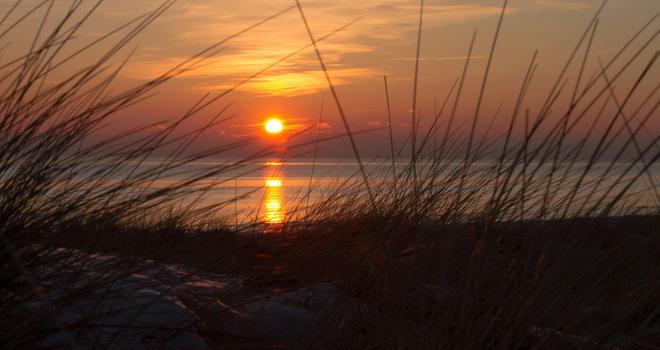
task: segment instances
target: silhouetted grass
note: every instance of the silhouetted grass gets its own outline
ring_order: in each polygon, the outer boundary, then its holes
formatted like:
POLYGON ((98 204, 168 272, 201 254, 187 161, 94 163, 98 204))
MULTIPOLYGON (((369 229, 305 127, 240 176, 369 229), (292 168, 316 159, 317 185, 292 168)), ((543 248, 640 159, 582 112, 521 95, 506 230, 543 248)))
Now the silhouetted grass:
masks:
MULTIPOLYGON (((11 348, 45 346, 46 336, 65 331, 78 332, 60 346, 106 347, 121 342, 123 327, 116 324, 115 337, 88 342, 79 332, 98 326, 94 318, 112 316, 113 310, 69 322, 67 313, 82 300, 121 302, 122 294, 107 286, 152 271, 155 266, 186 266, 187 273, 143 280, 140 288, 155 288, 176 295, 203 319, 188 320, 174 331, 188 332, 192 323, 213 347, 288 346, 269 339, 231 337, 222 326, 225 314, 207 311, 212 303, 239 310, 247 302, 321 283, 335 284, 341 292, 334 306, 295 345, 311 348, 468 348, 483 349, 652 348, 660 346, 660 242, 658 234, 660 196, 651 169, 660 159, 659 137, 649 133, 647 125, 658 114, 657 85, 637 106, 632 106, 641 84, 653 78, 658 51, 653 52, 658 14, 652 17, 588 80, 585 74, 603 5, 598 8, 540 106, 525 107, 528 91, 538 73, 537 52, 530 59, 509 115, 495 113, 491 118, 510 118, 503 136, 478 131, 490 71, 505 16, 506 0, 495 32, 474 115, 467 125, 455 123, 478 32, 474 31, 460 79, 455 80, 426 134, 418 138, 415 83, 410 137, 397 153, 392 134, 390 97, 385 77, 386 111, 389 123, 391 164, 370 175, 360 156, 351 126, 316 43, 348 26, 315 40, 300 2, 203 50, 152 81, 118 93, 108 90, 129 59, 116 66, 110 63, 132 39, 173 4, 171 0, 62 58, 60 54, 97 8, 82 12, 81 1, 74 3, 52 32, 39 30, 27 54, 0 67, 0 180, 0 284, 2 343, 11 348), (200 133, 227 120, 224 108, 213 105, 228 93, 294 55, 313 46, 345 126, 347 135, 359 165, 354 176, 337 186, 314 189, 323 199, 309 203, 315 173, 311 173, 309 187, 281 224, 265 225, 257 221, 238 224, 236 200, 197 206, 221 182, 220 175, 243 170, 245 164, 275 152, 269 147, 234 162, 192 170, 187 165, 244 147, 250 139, 194 153, 187 151, 200 133), (205 95, 164 129, 155 130, 149 125, 104 139, 97 133, 113 115, 147 98, 158 87, 219 53, 219 45, 296 7, 311 42, 216 96, 205 95), (99 43, 109 47, 92 65, 80 67, 65 80, 47 84, 48 75, 99 43), (207 294, 176 292, 188 282, 197 282, 209 273, 241 279, 241 283, 207 294), (177 129, 203 111, 217 108, 214 119, 183 135, 177 129), (634 84, 621 96, 614 87, 625 76, 635 76, 634 84), (161 188, 153 184, 175 172, 183 179, 161 188), (169 151, 163 162, 148 162, 157 151, 169 151), (406 146, 412 150, 410 161, 396 161, 406 146), (578 71, 573 84, 567 75, 577 63, 578 71), (647 62, 640 61, 650 50, 653 54, 647 62), (631 69, 641 63, 641 72, 631 69)), ((283 159, 313 147, 314 164, 324 140, 318 130, 314 141, 297 141, 295 134, 283 159)), ((28 17, 53 1, 43 1, 10 24, 15 6, 0 21, 0 39, 28 17)), ((424 8, 422 2, 418 32, 418 61, 424 8)), ((136 318, 151 304, 146 303, 131 311, 136 318)), ((47 10, 42 20, 43 24, 52 16, 47 10)))

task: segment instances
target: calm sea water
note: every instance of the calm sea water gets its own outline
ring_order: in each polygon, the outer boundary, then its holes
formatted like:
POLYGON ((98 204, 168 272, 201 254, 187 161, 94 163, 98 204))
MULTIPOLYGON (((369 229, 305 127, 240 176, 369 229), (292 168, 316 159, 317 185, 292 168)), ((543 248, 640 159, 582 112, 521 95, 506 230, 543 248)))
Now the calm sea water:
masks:
MULTIPOLYGON (((271 223, 278 223, 289 219, 292 212, 297 212, 305 205, 315 203, 324 199, 330 189, 362 183, 357 161, 342 159, 320 159, 315 162, 308 160, 298 160, 282 161, 274 159, 246 163, 236 167, 232 161, 224 160, 198 162, 187 165, 182 170, 168 174, 153 186, 166 186, 201 171, 209 169, 219 169, 219 174, 211 179, 215 182, 213 189, 207 192, 202 200, 192 196, 189 203, 204 204, 225 203, 221 210, 223 215, 230 217, 238 223, 256 221, 271 223)), ((652 179, 645 175, 631 188, 630 192, 638 196, 639 206, 654 206, 659 204, 648 189, 652 185, 660 185, 660 164, 655 164, 649 169, 652 179)), ((391 181, 392 164, 390 160, 382 161, 368 161, 363 163, 372 183, 391 181)), ((596 164, 584 182, 597 180, 609 163, 596 164)), ((616 181, 622 169, 627 167, 628 163, 618 163, 610 176, 604 179, 604 183, 616 181)), ((396 167, 398 173, 407 166, 409 161, 398 161, 396 167)), ((578 175, 585 164, 575 164, 574 172, 578 175)), ((640 167, 636 166, 629 175, 638 174, 640 167)), ((487 163, 476 163, 475 168, 485 167, 487 163)), ((623 183, 632 177, 628 176, 622 179, 623 183)), ((146 163, 158 163, 157 159, 146 163)), ((450 164, 448 168, 455 166, 450 164)))
MULTIPOLYGON (((299 212, 301 207, 317 203, 327 197, 328 193, 334 189, 362 182, 358 162, 342 159, 321 159, 314 162, 307 160, 282 161, 278 160, 265 160, 241 164, 238 168, 225 171, 213 179, 216 183, 212 190, 207 193, 203 199, 204 203, 227 203, 222 210, 225 215, 238 218, 237 222, 263 221, 269 223, 279 223, 285 221, 293 211, 299 212)), ((198 162, 186 166, 186 174, 168 176, 158 184, 165 187, 172 181, 185 177, 196 168, 202 169, 215 166, 219 167, 233 167, 233 162, 220 160, 213 162, 198 162)), ((370 181, 376 182, 385 180, 385 169, 391 169, 391 161, 387 162, 365 162, 364 166, 370 177, 370 181)), ((397 167, 402 168, 408 163, 400 162, 397 167)))

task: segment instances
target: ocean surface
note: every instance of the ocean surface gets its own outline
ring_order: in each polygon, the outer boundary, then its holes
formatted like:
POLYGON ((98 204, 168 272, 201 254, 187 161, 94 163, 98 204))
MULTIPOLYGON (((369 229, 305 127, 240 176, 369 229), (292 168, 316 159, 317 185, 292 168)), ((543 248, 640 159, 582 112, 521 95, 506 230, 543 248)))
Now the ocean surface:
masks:
MULTIPOLYGON (((154 187, 164 187, 211 169, 218 172, 203 183, 213 182, 212 188, 201 197, 193 193, 188 200, 181 200, 182 205, 210 205, 219 204, 219 213, 238 224, 256 221, 271 223, 279 223, 290 219, 293 212, 300 213, 300 208, 323 201, 333 190, 349 186, 356 196, 360 195, 360 189, 364 189, 359 166, 356 161, 347 159, 289 160, 269 159, 238 164, 230 160, 217 160, 191 163, 176 171, 164 174, 161 180, 153 184, 154 187)), ((602 178, 601 188, 607 188, 609 183, 617 183, 620 189, 643 169, 640 163, 630 167, 629 163, 616 163, 606 177, 601 176, 611 163, 605 162, 595 164, 584 181, 585 185, 598 181, 602 178), (629 169, 628 174, 620 178, 625 169, 629 169)), ((653 208, 659 204, 657 198, 652 195, 650 187, 660 185, 660 164, 654 164, 631 186, 627 200, 634 202, 636 206, 653 208)), ((371 160, 363 163, 370 182, 374 184, 391 182, 393 165, 391 160, 371 160)), ((569 176, 568 183, 584 169, 586 163, 576 163, 569 176)), ((399 160, 394 165, 394 171, 400 174, 409 164, 409 160, 399 160)), ((475 163, 471 169, 485 169, 489 163, 475 163)), ((160 160, 148 160, 143 166, 157 164, 160 160)), ((448 163, 447 168, 454 169, 461 164, 460 163, 448 163)), ((540 174, 545 174, 551 165, 547 164, 540 174)), ((559 168, 555 176, 563 174, 563 168, 559 168)), ((419 166, 422 170, 428 163, 420 162, 419 166)), ((488 195, 488 189, 484 187, 484 193, 488 195)))
MULTIPOLYGON (((249 222, 259 221, 269 223, 280 223, 290 218, 293 212, 300 213, 303 207, 310 206, 324 200, 333 190, 347 186, 361 190, 363 181, 359 165, 356 161, 343 159, 295 160, 283 161, 274 159, 248 162, 237 165, 235 161, 225 160, 198 162, 186 165, 179 175, 166 174, 163 179, 154 185, 167 186, 195 173, 200 169, 218 168, 219 174, 209 179, 214 182, 213 187, 202 199, 205 204, 224 204, 220 210, 224 216, 230 217, 239 224, 249 222)), ((370 161, 363 164, 365 170, 369 175, 369 181, 375 183, 386 180, 390 177, 391 161, 370 161)), ((409 163, 402 161, 396 164, 397 169, 402 169, 409 163)))

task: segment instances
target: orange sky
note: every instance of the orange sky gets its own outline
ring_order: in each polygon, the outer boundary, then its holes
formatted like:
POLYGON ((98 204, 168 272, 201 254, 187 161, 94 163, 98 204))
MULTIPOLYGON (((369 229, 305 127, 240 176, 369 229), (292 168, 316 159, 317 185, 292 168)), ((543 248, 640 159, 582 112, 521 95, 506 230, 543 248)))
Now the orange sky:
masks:
MULTIPOLYGON (((389 78, 393 122, 397 138, 401 143, 410 130, 413 79, 420 1, 402 0, 309 0, 302 3, 315 36, 320 37, 358 18, 355 24, 318 44, 352 128, 358 130, 387 126, 383 81, 384 74, 389 78)), ((539 49, 538 67, 524 107, 537 112, 561 67, 600 4, 601 0, 511 0, 507 11, 487 87, 479 130, 485 130, 498 107, 502 105, 501 116, 494 120, 491 131, 495 136, 505 128, 523 77, 534 50, 539 49)), ((426 0, 420 60, 418 106, 421 118, 420 129, 428 127, 437 101, 441 103, 451 86, 460 76, 472 32, 478 29, 473 58, 457 116, 458 126, 472 118, 502 0, 426 0)), ((259 135, 262 131, 259 125, 268 115, 280 115, 290 124, 290 133, 317 125, 322 95, 325 99, 323 135, 342 134, 344 129, 314 51, 311 47, 257 77, 217 102, 209 111, 198 116, 192 124, 201 125, 215 112, 231 103, 226 113, 232 119, 208 132, 201 142, 209 145, 259 135)), ((309 43, 305 28, 295 8, 279 17, 226 43, 220 52, 202 66, 161 88, 158 95, 118 116, 114 129, 174 118, 204 94, 217 95, 238 82, 309 43)), ((201 49, 293 4, 290 0, 248 0, 242 1, 180 0, 146 30, 117 57, 118 61, 136 49, 116 86, 118 90, 156 76, 201 49)), ((586 78, 597 72, 599 59, 605 62, 647 21, 660 10, 658 0, 612 0, 602 13, 586 71, 586 78)), ((124 22, 156 7, 160 0, 111 0, 102 5, 77 40, 82 45, 124 22)), ((656 39, 615 85, 620 101, 659 45, 656 39)), ((3 58, 20 53, 36 27, 36 18, 23 24, 24 28, 10 39, 3 58)), ((382 144, 387 142, 387 131, 381 130, 358 138, 360 148, 370 155, 384 155, 382 144)), ((659 83, 658 68, 654 68, 631 100, 630 110, 659 83)), ((656 20, 631 48, 631 53, 660 28, 660 20, 656 20)), ((349 155, 347 140, 339 140, 332 155, 349 155)), ((656 117, 649 124, 650 133, 660 133, 660 119, 656 117)), ((69 1, 55 1, 54 12, 62 14, 69 1)), ((0 0, 0 12, 4 13, 14 0, 0 0)), ((93 59, 103 48, 82 57, 80 64, 93 59)), ((25 0, 20 7, 24 10, 40 1, 25 0)), ((569 73, 569 77, 575 76, 581 53, 569 73)), ((50 79, 59 79, 67 74, 65 68, 50 79)), ((576 84, 569 78, 567 86, 576 84)))

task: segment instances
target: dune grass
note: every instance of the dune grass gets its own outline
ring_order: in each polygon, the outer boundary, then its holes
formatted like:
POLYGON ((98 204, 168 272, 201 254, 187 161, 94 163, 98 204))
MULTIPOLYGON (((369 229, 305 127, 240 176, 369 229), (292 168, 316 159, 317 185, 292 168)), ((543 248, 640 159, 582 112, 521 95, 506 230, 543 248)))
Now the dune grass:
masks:
MULTIPOLYGON (((657 13, 589 78, 586 67, 604 3, 596 11, 549 90, 543 106, 527 107, 525 99, 537 73, 537 51, 524 72, 511 114, 491 115, 491 119, 509 118, 505 135, 490 135, 477 129, 484 97, 488 94, 488 77, 502 26, 506 26, 506 0, 498 21, 473 118, 465 126, 456 122, 477 34, 475 30, 460 78, 454 83, 426 133, 417 134, 418 112, 413 106, 411 135, 404 145, 395 145, 391 132, 391 107, 386 77, 385 86, 392 163, 375 174, 367 172, 352 131, 317 42, 349 26, 316 38, 299 2, 200 51, 157 78, 121 92, 109 89, 129 60, 111 64, 131 40, 173 4, 171 0, 83 46, 73 39, 96 10, 76 0, 51 32, 39 30, 25 55, 0 66, 0 237, 3 249, 0 253, 1 342, 11 348, 39 346, 47 335, 62 329, 89 327, 91 319, 65 325, 61 312, 109 282, 141 271, 127 267, 148 260, 164 264, 182 264, 195 270, 242 277, 242 288, 216 298, 244 303, 241 294, 262 296, 325 282, 336 284, 343 293, 335 306, 301 342, 308 348, 458 348, 462 349, 651 348, 660 346, 660 240, 657 233, 660 198, 652 170, 660 157, 659 136, 650 134, 646 125, 658 116, 656 61, 657 13), (251 143, 250 139, 194 153, 187 151, 202 132, 227 120, 226 109, 214 104, 236 88, 298 53, 313 47, 330 88, 360 170, 343 185, 324 189, 324 199, 311 203, 303 196, 285 223, 274 225, 266 236, 259 221, 237 226, 233 201, 201 206, 179 205, 191 199, 202 199, 219 183, 217 179, 275 151, 270 147, 228 164, 189 171, 186 165, 236 150, 251 143), (146 126, 101 139, 98 132, 115 114, 148 98, 155 89, 218 54, 222 44, 286 12, 297 10, 311 42, 216 96, 205 95, 162 131, 146 126), (95 259, 89 255, 78 256, 74 262, 57 247, 115 255, 120 258, 101 267, 104 277, 52 297, 52 290, 61 287, 63 269, 75 281, 95 259), (48 84, 48 76, 98 44, 109 48, 91 65, 78 68, 68 79, 48 84), (203 111, 217 110, 211 122, 183 134, 176 131, 203 111), (186 172, 183 180, 155 190, 151 185, 174 171, 186 172), (625 77, 635 78, 623 95, 615 87, 625 77), (649 81, 656 86, 647 96, 638 96, 640 85, 649 81), (166 149, 169 153, 163 162, 148 162, 151 156, 166 149), (412 151, 409 162, 400 161, 404 148, 412 151), (577 76, 567 76, 577 66, 577 76)), ((0 21, 0 40, 21 22, 47 8, 40 23, 50 22, 52 1, 42 1, 21 18, 13 14, 14 6, 0 21)), ((212 315, 205 315, 206 339, 214 346, 250 344, 258 339, 228 339, 212 315)), ((324 140, 318 134, 314 142, 292 140, 289 150, 313 149, 314 159, 324 140)), ((417 55, 419 61, 424 9, 423 0, 420 7, 417 55)), ((171 286, 183 284, 193 275, 181 276, 171 286)))

